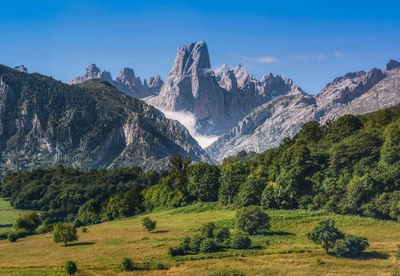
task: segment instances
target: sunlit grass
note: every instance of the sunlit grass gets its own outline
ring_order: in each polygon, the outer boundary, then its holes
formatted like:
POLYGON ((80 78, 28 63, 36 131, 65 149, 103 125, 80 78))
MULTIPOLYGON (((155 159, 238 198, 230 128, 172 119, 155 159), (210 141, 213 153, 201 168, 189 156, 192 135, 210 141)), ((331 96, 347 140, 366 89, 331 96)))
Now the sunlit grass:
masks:
POLYGON ((189 255, 173 258, 167 255, 168 248, 179 244, 184 236, 192 236, 204 222, 215 222, 218 226, 234 227, 235 211, 212 208, 198 212, 192 206, 177 210, 161 211, 145 215, 158 222, 154 233, 148 233, 141 225, 141 216, 114 221, 88 227, 88 233, 78 231, 79 237, 77 245, 66 247, 53 242, 51 234, 36 235, 21 239, 14 243, 0 240, 0 275, 63 275, 62 266, 66 260, 74 260, 80 270, 79 275, 208 275, 223 270, 239 270, 248 275, 391 275, 396 269, 400 271, 400 263, 394 257, 400 238, 400 227, 398 223, 351 216, 342 216, 320 211, 313 212, 299 211, 270 211, 272 226, 269 234, 252 237, 255 248, 248 250, 229 250, 212 254, 189 255), (308 240, 306 235, 320 220, 332 217, 342 232, 368 237, 370 246, 359 260, 340 259, 324 253, 322 249, 308 240), (119 267, 123 257, 128 257, 139 263, 148 262, 168 266, 169 270, 143 270, 130 273, 121 271, 119 267))

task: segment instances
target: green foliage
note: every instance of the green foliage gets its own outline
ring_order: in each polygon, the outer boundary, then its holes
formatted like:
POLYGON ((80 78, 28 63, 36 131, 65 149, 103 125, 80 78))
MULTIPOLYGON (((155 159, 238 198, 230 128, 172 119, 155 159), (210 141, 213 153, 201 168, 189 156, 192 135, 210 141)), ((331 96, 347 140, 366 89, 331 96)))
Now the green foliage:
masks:
POLYGON ((342 241, 338 241, 336 244, 335 249, 335 253, 337 257, 345 257, 354 258, 360 256, 360 255, 365 249, 369 247, 369 244, 367 239, 363 237, 354 237, 352 236, 342 241))
POLYGON ((169 246, 168 253, 171 257, 182 256, 186 254, 185 249, 180 246, 178 247, 170 247, 169 246))
POLYGON ((201 243, 205 238, 204 236, 197 234, 193 236, 190 241, 190 249, 195 253, 199 253, 200 251, 200 247, 201 243))
POLYGON ((72 275, 76 273, 78 269, 77 270, 77 266, 75 262, 70 260, 69 260, 65 263, 64 268, 65 272, 69 275, 72 275))
POLYGON ((12 231, 8 233, 7 239, 11 242, 16 242, 18 238, 18 234, 16 232, 12 231))
POLYGON ((323 220, 310 232, 307 235, 308 239, 315 243, 316 244, 321 244, 326 253, 328 253, 330 248, 334 248, 335 245, 337 240, 344 239, 344 234, 335 227, 335 222, 332 220, 323 220))
POLYGON ((121 268, 126 271, 130 271, 134 270, 134 264, 132 260, 132 259, 125 257, 124 257, 121 264, 121 268))
POLYGON ((37 227, 36 233, 41 234, 45 233, 52 232, 54 227, 54 221, 52 219, 48 218, 46 218, 38 228, 37 227))
POLYGON ((53 239, 55 243, 63 242, 66 247, 70 242, 77 241, 78 239, 76 228, 74 227, 73 223, 59 222, 54 226, 53 235, 53 239))
POLYGON ((142 212, 143 210, 143 197, 140 190, 136 188, 134 188, 126 192, 120 192, 110 197, 108 201, 104 205, 102 212, 102 221, 112 220, 114 219, 126 217, 133 216, 142 212))
POLYGON ((250 174, 244 183, 240 185, 238 194, 237 195, 235 199, 235 202, 238 207, 242 207, 254 205, 260 205, 261 197, 263 190, 265 189, 267 180, 264 178, 257 178, 254 174, 250 174))
POLYGON ((241 184, 245 182, 248 173, 248 169, 245 165, 238 162, 233 161, 229 158, 224 160, 221 166, 221 172, 219 194, 219 201, 224 205, 228 205, 234 203, 241 184))
POLYGON ((216 227, 214 223, 210 222, 206 223, 205 223, 200 227, 200 231, 201 235, 207 238, 214 238, 214 232, 216 229, 216 227))
POLYGON ((207 253, 216 252, 219 248, 218 243, 212 238, 204 238, 200 244, 200 252, 203 253, 207 253))
POLYGON ((231 248, 236 249, 247 249, 251 247, 252 242, 248 234, 244 232, 239 231, 239 232, 234 233, 231 238, 230 243, 231 248))
POLYGON ((188 187, 187 187, 189 194, 196 198, 197 201, 205 202, 216 201, 218 200, 218 191, 220 184, 219 180, 220 174, 219 168, 217 166, 213 166, 203 162, 201 162, 189 167, 188 172, 188 187))
POLYGON ((148 217, 144 217, 142 220, 142 226, 149 232, 153 231, 156 227, 157 222, 154 220, 152 220, 148 217))
POLYGON ((94 199, 90 199, 90 200, 83 204, 79 209, 78 214, 78 218, 80 222, 84 225, 89 225, 96 224, 101 222, 101 217, 100 215, 101 211, 101 207, 100 203, 96 200, 94 199))
POLYGON ((41 221, 38 213, 33 211, 29 211, 29 212, 24 213, 19 217, 17 219, 13 225, 13 229, 17 230, 24 229, 30 233, 34 233, 36 228, 41 224, 41 221))
POLYGON ((223 243, 224 242, 230 238, 230 230, 228 228, 224 227, 222 228, 218 228, 215 232, 215 238, 219 243, 223 243))
POLYGON ((248 206, 250 207, 245 207, 238 210, 236 214, 236 226, 239 230, 250 234, 251 235, 264 232, 269 230, 270 226, 270 218, 267 213, 263 211, 260 207, 256 206, 248 206))

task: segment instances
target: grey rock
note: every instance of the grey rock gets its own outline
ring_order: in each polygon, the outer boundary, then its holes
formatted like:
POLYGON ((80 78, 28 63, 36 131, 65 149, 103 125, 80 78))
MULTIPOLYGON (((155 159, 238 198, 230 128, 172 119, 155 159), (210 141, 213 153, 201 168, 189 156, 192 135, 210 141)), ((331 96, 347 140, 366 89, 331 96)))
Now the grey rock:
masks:
POLYGON ((28 73, 28 69, 23 65, 18 65, 20 66, 16 66, 13 68, 21 72, 28 73))
POLYGON ((386 70, 390 70, 400 67, 400 62, 399 62, 395 60, 389 60, 389 61, 386 65, 386 70))
POLYGON ((69 85, 82 83, 89 80, 100 78, 105 80, 115 87, 121 92, 129 96, 140 99, 151 95, 155 95, 159 92, 161 87, 163 83, 159 76, 155 78, 151 86, 145 85, 141 82, 140 77, 136 77, 133 69, 126 67, 121 70, 118 77, 114 81, 110 72, 104 70, 101 72, 100 68, 93 64, 89 64, 86 69, 85 75, 77 77, 67 82, 69 85))
MULTIPOLYGON (((251 113, 238 123, 229 134, 222 136, 210 146, 206 150, 212 158, 220 161, 225 157, 236 154, 242 150, 260 152, 272 147, 279 145, 284 137, 290 137, 296 134, 304 123, 314 120, 323 124, 328 120, 333 120, 345 114, 363 114, 399 104, 400 100, 400 68, 394 68, 387 74, 378 69, 374 68, 367 72, 359 72, 349 73, 330 82, 316 95, 307 95, 301 90, 296 90, 294 84, 291 92, 274 100, 270 101, 255 109, 251 113)), ((288 84, 292 83, 282 78, 283 83, 288 84)), ((264 79, 272 79, 267 74, 264 79)))
POLYGON ((211 67, 207 45, 202 41, 178 48, 176 59, 167 79, 158 95, 143 99, 148 103, 162 110, 175 111, 187 111, 193 113, 197 120, 197 131, 202 134, 217 135, 227 133, 254 108, 277 97, 292 93, 304 93, 301 89, 294 85, 293 81, 282 76, 266 75, 261 82, 248 73, 245 68, 237 64, 231 71, 226 63, 214 71, 211 67))

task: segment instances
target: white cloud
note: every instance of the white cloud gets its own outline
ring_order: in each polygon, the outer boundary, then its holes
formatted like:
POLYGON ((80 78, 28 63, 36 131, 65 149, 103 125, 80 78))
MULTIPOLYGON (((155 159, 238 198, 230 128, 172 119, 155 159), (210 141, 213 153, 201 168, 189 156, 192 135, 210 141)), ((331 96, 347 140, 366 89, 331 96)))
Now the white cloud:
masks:
POLYGON ((324 59, 325 59, 326 55, 325 54, 311 55, 304 54, 300 54, 300 55, 289 56, 285 58, 292 61, 303 60, 316 60, 320 61, 324 59))
POLYGON ((202 148, 205 148, 210 145, 219 138, 217 137, 219 136, 212 136, 202 135, 197 132, 196 125, 196 117, 191 113, 187 111, 177 111, 175 112, 171 111, 161 110, 167 118, 179 121, 180 123, 186 127, 191 135, 199 144, 202 148))
POLYGON ((270 56, 254 57, 256 58, 248 57, 238 54, 240 55, 237 55, 246 61, 251 62, 262 63, 260 64, 269 63, 273 63, 278 61, 278 59, 274 57, 270 56))
POLYGON ((336 50, 334 52, 334 56, 337 57, 343 57, 343 53, 340 52, 336 50))

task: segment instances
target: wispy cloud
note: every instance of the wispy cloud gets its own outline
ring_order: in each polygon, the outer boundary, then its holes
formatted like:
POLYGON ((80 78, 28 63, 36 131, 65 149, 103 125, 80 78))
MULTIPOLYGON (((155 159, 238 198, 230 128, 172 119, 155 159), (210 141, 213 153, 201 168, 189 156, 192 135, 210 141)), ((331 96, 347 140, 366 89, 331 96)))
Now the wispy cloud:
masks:
POLYGON ((254 57, 248 57, 238 54, 238 56, 242 58, 244 60, 248 62, 252 62, 264 64, 265 63, 273 63, 278 61, 278 59, 274 57, 270 56, 254 57))
POLYGON ((343 53, 339 52, 341 51, 335 50, 334 52, 334 56, 337 57, 343 57, 343 53))
POLYGON ((311 55, 304 54, 300 54, 300 55, 287 56, 286 59, 289 60, 293 61, 304 60, 318 60, 320 61, 326 58, 326 56, 325 54, 311 55))

